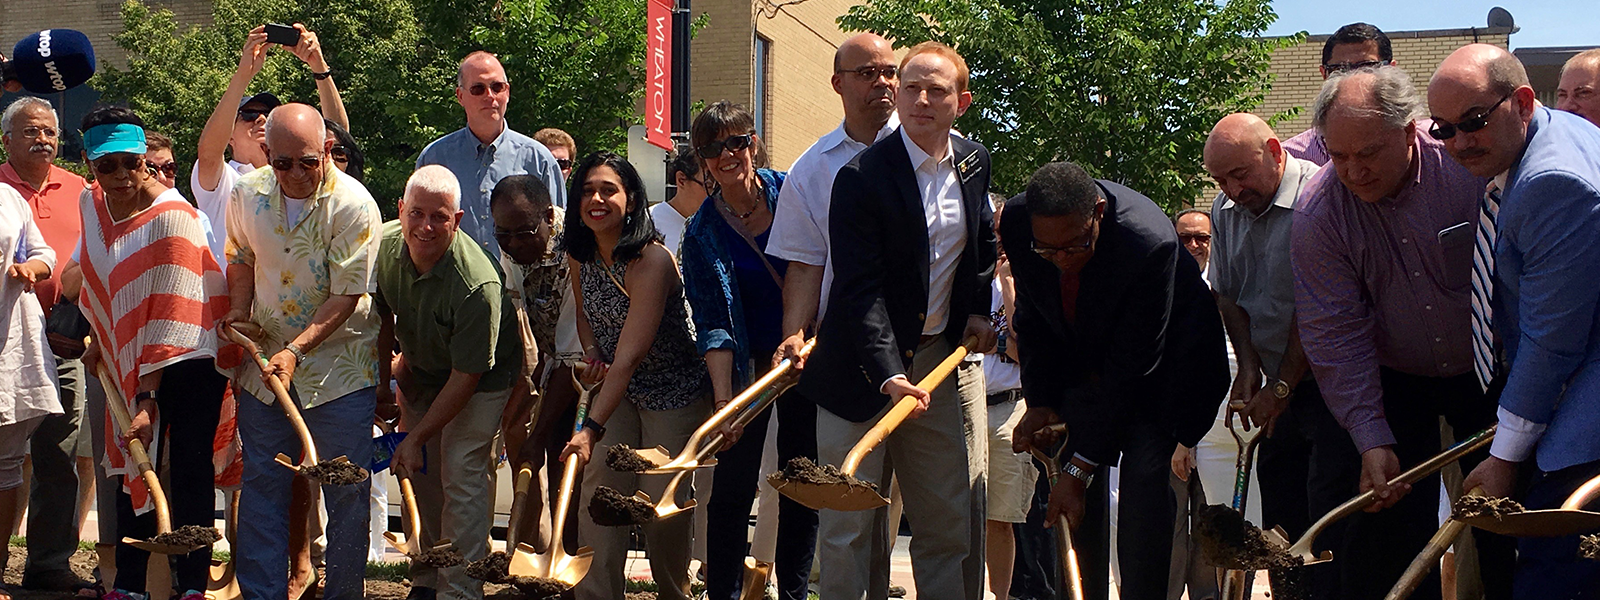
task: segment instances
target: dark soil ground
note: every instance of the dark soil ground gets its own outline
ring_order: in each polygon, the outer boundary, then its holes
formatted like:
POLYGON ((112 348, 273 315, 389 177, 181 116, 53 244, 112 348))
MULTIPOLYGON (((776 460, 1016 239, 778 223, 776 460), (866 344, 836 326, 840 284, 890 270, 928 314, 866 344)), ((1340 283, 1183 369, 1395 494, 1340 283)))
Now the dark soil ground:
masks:
POLYGON ((869 489, 876 490, 876 485, 842 473, 838 468, 832 465, 818 466, 807 457, 795 457, 788 462, 779 474, 787 481, 820 485, 832 485, 843 484, 855 487, 864 487, 869 489))
POLYGON ((423 551, 412 558, 419 564, 436 568, 445 568, 457 566, 464 562, 464 556, 452 546, 441 548, 434 548, 423 551))
POLYGON ((310 478, 332 485, 349 485, 367 481, 368 473, 357 465, 347 461, 326 460, 320 463, 302 468, 301 473, 310 478))
POLYGON ((223 538, 215 528, 196 525, 187 525, 178 528, 168 533, 155 536, 148 541, 155 543, 186 548, 199 548, 213 543, 223 538))
POLYGON ((1581 558, 1592 560, 1600 560, 1600 534, 1594 535, 1586 535, 1581 538, 1579 549, 1579 554, 1581 558))
POLYGON ((657 516, 653 506, 633 496, 626 496, 614 489, 604 486, 598 486, 588 508, 589 514, 596 524, 604 526, 627 526, 651 523, 657 516))

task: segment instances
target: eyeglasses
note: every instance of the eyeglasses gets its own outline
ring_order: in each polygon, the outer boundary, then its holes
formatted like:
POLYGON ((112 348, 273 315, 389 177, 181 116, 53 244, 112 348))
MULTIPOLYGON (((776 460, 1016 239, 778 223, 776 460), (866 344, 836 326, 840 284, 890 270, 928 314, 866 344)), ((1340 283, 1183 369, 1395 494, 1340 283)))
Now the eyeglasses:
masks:
POLYGON ((349 152, 347 147, 342 145, 333 145, 329 152, 331 159, 335 162, 345 164, 349 162, 349 152))
POLYGON ((57 129, 48 127, 29 126, 22 129, 20 133, 23 139, 35 139, 41 134, 48 139, 58 139, 59 133, 57 129))
POLYGON ((147 161, 146 164, 152 173, 152 174, 161 173, 170 177, 175 176, 177 167, 175 162, 169 162, 158 165, 147 161))
POLYGON ((1453 138, 1457 132, 1471 133, 1481 130, 1489 124, 1489 116, 1502 104, 1514 94, 1514 92, 1503 97, 1488 109, 1477 115, 1464 119, 1460 122, 1453 124, 1435 117, 1429 131, 1430 136, 1439 140, 1447 140, 1453 138))
POLYGON ((703 159, 709 159, 716 158, 722 155, 724 149, 731 152, 737 152, 751 146, 754 134, 743 134, 730 136, 721 140, 711 142, 696 149, 698 156, 703 159))
POLYGON ((102 175, 110 175, 116 173, 119 167, 134 172, 138 170, 144 161, 142 155, 124 154, 120 156, 109 156, 93 161, 96 172, 102 175))
POLYGON ((872 82, 882 77, 891 81, 896 79, 898 74, 898 69, 894 66, 880 66, 876 67, 870 65, 851 70, 837 70, 836 73, 852 73, 862 81, 867 82, 872 82))
POLYGON ((475 96, 481 96, 487 93, 500 94, 506 91, 509 87, 509 83, 504 81, 495 81, 487 84, 481 83, 477 83, 473 84, 467 88, 469 94, 475 96))
POLYGON ((1323 67, 1330 73, 1335 73, 1360 69, 1380 66, 1387 63, 1380 60, 1370 60, 1366 61, 1327 64, 1323 67))
POLYGON ((241 121, 253 122, 264 116, 268 115, 270 111, 258 109, 240 109, 238 112, 238 119, 241 121))
POLYGON ((1191 233, 1181 233, 1177 235, 1181 244, 1186 244, 1190 242, 1195 242, 1203 245, 1210 244, 1212 237, 1210 234, 1191 233))
POLYGON ((564 171, 571 169, 573 165, 573 161, 570 159, 557 159, 556 161, 559 168, 564 171))
POLYGON ((520 239, 531 241, 531 238, 537 235, 536 230, 531 229, 527 229, 508 231, 497 229, 492 233, 498 244, 503 246, 508 245, 511 241, 520 239))
POLYGON ((273 168, 278 171, 289 171, 297 163, 308 171, 316 171, 320 169, 322 165, 322 158, 318 156, 302 156, 297 159, 291 157, 281 156, 271 159, 270 163, 273 168))
POLYGON ((1073 243, 1062 246, 1048 246, 1040 245, 1036 240, 1030 241, 1030 248, 1036 254, 1048 260, 1062 254, 1069 256, 1088 252, 1092 250, 1095 241, 1093 231, 1100 217, 1095 217, 1090 222, 1083 233, 1079 235, 1077 239, 1084 239, 1083 243, 1073 243))

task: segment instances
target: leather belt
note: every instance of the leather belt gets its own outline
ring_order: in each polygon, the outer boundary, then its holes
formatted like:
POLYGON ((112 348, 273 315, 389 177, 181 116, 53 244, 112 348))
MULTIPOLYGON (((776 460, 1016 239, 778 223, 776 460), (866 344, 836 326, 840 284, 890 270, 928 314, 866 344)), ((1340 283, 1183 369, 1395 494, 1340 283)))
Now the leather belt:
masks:
POLYGON ((987 394, 987 406, 994 406, 1008 402, 1022 399, 1022 390, 1018 388, 1015 388, 993 393, 987 394))

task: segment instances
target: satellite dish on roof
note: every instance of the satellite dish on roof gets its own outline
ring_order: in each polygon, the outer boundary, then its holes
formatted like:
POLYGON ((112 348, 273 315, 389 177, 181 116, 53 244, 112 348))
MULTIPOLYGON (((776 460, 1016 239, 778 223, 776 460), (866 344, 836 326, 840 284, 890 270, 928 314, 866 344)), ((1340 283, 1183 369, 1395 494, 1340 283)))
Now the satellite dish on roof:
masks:
POLYGON ((1521 29, 1516 25, 1512 14, 1504 8, 1496 6, 1491 9, 1488 14, 1488 27, 1493 28, 1509 28, 1514 34, 1521 29))

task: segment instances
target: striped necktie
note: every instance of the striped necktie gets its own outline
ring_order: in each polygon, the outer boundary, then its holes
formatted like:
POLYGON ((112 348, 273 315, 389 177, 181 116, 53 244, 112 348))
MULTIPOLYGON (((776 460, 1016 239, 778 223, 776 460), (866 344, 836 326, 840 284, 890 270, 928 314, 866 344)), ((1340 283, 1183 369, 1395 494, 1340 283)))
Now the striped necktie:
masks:
POLYGON ((1501 199, 1498 186, 1491 184, 1481 204, 1474 253, 1472 288, 1472 296, 1474 368, 1481 386, 1486 390, 1495 375, 1496 363, 1495 358, 1496 336, 1492 327, 1493 319, 1493 310, 1490 302, 1493 296, 1494 280, 1494 246, 1497 234, 1496 220, 1501 199))

